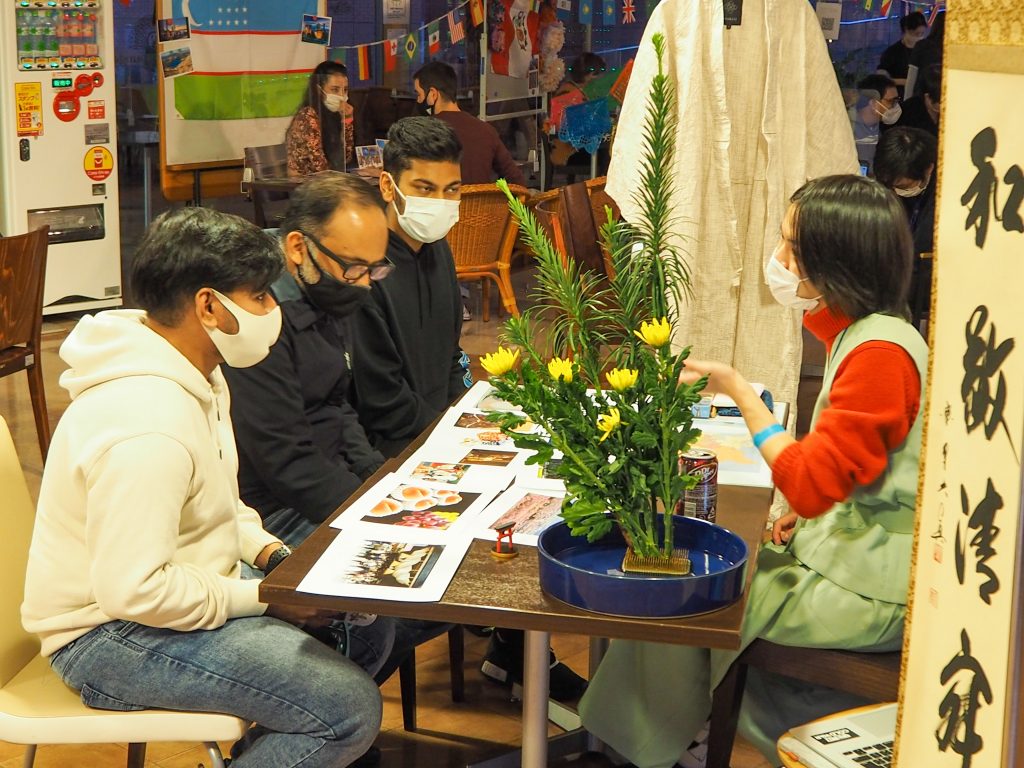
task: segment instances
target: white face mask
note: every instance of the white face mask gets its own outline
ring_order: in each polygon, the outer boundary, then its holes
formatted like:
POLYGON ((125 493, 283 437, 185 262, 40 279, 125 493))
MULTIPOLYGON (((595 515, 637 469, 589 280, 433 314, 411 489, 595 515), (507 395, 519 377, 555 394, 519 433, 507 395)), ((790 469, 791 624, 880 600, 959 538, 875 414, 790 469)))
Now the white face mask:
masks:
POLYGON ((818 305, 820 297, 808 299, 797 295, 799 287, 807 278, 800 279, 786 268, 777 258, 778 248, 769 260, 766 268, 765 275, 770 291, 777 302, 783 306, 804 311, 815 309, 818 305))
POLYGON ((893 192, 898 196, 905 198, 915 197, 921 195, 927 187, 927 183, 922 185, 907 189, 897 188, 893 187, 893 192))
POLYGON ((893 125, 899 120, 902 114, 902 109, 901 104, 897 103, 880 114, 881 120, 885 125, 893 125))
POLYGON ((213 293, 227 310, 232 314, 238 324, 238 331, 234 334, 226 334, 218 328, 210 329, 204 327, 227 365, 236 368, 250 367, 262 361, 268 354, 270 348, 278 338, 282 323, 280 305, 264 315, 257 315, 239 306, 229 298, 212 288, 213 293))
POLYGON ((329 93, 325 93, 323 97, 324 107, 331 112, 337 112, 341 109, 343 104, 347 101, 346 97, 339 94, 329 93))
POLYGON ((443 239, 458 221, 460 204, 458 200, 450 200, 409 196, 402 193, 393 177, 391 178, 396 198, 392 203, 395 207, 399 224, 410 237, 421 243, 432 243, 443 239), (400 197, 404 204, 404 213, 398 211, 397 201, 400 197))

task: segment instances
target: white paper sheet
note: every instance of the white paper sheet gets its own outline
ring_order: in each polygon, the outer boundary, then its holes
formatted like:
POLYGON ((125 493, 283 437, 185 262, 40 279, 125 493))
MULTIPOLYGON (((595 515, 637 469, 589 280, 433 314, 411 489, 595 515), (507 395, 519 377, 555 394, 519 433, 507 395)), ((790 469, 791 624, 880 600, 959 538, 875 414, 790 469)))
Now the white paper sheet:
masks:
POLYGON ((447 536, 438 533, 397 527, 360 525, 344 530, 332 543, 298 586, 296 591, 327 595, 412 602, 430 602, 440 600, 468 550, 472 538, 465 536, 447 536))

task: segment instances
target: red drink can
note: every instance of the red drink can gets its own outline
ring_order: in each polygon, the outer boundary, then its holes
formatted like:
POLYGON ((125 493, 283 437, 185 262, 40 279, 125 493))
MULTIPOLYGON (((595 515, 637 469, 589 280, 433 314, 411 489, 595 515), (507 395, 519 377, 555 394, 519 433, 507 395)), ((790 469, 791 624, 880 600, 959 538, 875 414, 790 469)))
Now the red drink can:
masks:
POLYGON ((719 462, 714 452, 697 448, 683 453, 680 458, 680 472, 695 477, 698 482, 691 488, 686 490, 676 510, 676 514, 705 520, 714 523, 716 519, 719 462))

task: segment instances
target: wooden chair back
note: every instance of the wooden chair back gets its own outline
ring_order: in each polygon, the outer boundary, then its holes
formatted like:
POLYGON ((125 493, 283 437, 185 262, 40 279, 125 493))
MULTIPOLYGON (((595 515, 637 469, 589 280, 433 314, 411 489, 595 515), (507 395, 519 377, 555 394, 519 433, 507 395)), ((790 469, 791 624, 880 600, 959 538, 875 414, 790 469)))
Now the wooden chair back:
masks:
POLYGON ((48 225, 26 234, 0 238, 0 351, 16 346, 30 345, 37 351, 42 327, 42 305, 48 243, 48 225))

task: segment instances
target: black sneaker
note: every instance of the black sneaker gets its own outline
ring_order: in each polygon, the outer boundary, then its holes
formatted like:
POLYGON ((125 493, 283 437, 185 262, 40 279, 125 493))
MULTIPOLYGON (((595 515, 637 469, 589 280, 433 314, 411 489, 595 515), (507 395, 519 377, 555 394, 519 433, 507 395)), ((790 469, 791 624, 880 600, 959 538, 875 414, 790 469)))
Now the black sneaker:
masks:
MULTIPOLYGON (((496 629, 491 637, 481 669, 483 675, 494 682, 507 686, 523 685, 524 632, 517 630, 496 629)), ((587 687, 587 681, 566 665, 558 661, 550 651, 549 694, 550 698, 562 702, 574 701, 580 698, 587 687)))

